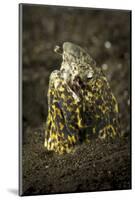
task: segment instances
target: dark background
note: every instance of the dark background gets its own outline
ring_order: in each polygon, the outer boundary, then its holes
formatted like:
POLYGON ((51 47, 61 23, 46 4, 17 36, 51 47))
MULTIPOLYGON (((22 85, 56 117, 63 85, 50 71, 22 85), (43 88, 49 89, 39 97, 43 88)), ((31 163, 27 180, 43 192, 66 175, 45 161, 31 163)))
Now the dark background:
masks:
POLYGON ((62 7, 34 5, 23 5, 22 14, 22 40, 23 47, 22 52, 22 72, 23 86, 22 90, 23 98, 23 184, 23 194, 37 194, 67 192, 102 190, 121 189, 127 189, 131 187, 130 178, 130 19, 131 15, 130 11, 81 8, 62 7), (43 124, 46 120, 47 112, 47 95, 49 76, 54 69, 59 69, 62 59, 52 51, 55 45, 62 45, 64 41, 69 41, 78 44, 87 49, 90 54, 96 61, 99 67, 101 67, 106 75, 113 91, 119 104, 121 126, 123 139, 116 141, 107 142, 93 141, 91 145, 83 145, 78 149, 74 155, 69 155, 59 156, 52 153, 48 153, 43 147, 44 139, 44 135, 43 124))

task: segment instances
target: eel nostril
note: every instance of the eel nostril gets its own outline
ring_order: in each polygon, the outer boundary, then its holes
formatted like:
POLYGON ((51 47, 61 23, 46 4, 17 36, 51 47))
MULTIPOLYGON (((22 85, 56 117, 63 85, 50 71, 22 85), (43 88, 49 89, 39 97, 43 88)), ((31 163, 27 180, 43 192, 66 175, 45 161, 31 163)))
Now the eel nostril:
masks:
POLYGON ((56 45, 54 49, 54 53, 55 52, 58 54, 62 55, 63 53, 62 48, 60 46, 56 45))

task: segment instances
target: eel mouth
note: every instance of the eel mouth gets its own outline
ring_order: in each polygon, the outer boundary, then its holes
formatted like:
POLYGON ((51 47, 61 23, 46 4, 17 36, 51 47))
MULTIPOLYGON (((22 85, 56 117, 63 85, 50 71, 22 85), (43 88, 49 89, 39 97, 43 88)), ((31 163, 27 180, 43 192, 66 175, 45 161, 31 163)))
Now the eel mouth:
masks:
POLYGON ((60 46, 56 45, 54 49, 54 52, 62 56, 63 52, 63 50, 60 46))

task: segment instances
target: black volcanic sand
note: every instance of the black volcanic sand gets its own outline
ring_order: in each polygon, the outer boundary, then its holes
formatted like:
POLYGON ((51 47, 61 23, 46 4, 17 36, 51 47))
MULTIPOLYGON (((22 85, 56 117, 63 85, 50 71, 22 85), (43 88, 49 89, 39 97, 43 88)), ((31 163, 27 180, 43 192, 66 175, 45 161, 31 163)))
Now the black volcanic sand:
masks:
POLYGON ((83 10, 81 9, 75 10, 71 8, 67 9, 65 8, 33 6, 24 6, 23 13, 23 71, 22 75, 23 81, 23 148, 22 156, 23 174, 23 195, 59 193, 71 192, 92 191, 127 189, 131 188, 130 148, 130 11, 125 11, 83 10), (97 62, 98 66, 102 67, 107 77, 113 92, 118 100, 120 113, 121 127, 123 137, 120 139, 106 141, 94 140, 89 144, 83 144, 77 147, 75 153, 63 155, 58 155, 52 152, 48 152, 43 146, 44 140, 44 135, 43 124, 46 120, 47 114, 47 95, 49 75, 55 69, 59 69, 61 62, 61 58, 53 52, 54 45, 61 44, 65 41, 70 41, 85 47, 92 56, 97 62))
MULTIPOLYGON (((114 141, 106 141, 102 142, 98 140, 90 142, 92 144, 84 144, 76 148, 76 150, 73 154, 58 155, 52 152, 49 152, 44 149, 41 140, 45 137, 41 137, 39 141, 28 145, 23 145, 23 167, 24 179, 23 181, 24 195, 37 194, 42 194, 72 192, 94 191, 109 190, 127 189, 131 187, 130 178, 130 146, 127 138, 120 140, 118 139, 114 141)), ((35 139, 37 137, 35 131, 35 139)))

